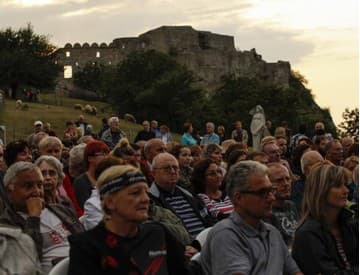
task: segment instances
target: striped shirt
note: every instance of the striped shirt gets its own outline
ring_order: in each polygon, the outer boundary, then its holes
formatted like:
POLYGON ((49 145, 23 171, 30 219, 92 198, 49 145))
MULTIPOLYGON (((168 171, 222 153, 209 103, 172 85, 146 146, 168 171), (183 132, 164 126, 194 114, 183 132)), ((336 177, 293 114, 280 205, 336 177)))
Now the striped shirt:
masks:
POLYGON ((203 201, 206 207, 212 216, 216 218, 219 214, 220 213, 227 215, 234 211, 234 207, 228 196, 222 197, 218 199, 212 199, 208 196, 206 194, 200 193, 197 196, 203 201))
POLYGON ((165 199, 167 202, 175 212, 177 216, 181 219, 185 227, 189 233, 192 237, 196 237, 201 231, 205 229, 205 227, 203 223, 197 215, 192 207, 182 194, 183 193, 176 188, 174 194, 164 193, 165 199))

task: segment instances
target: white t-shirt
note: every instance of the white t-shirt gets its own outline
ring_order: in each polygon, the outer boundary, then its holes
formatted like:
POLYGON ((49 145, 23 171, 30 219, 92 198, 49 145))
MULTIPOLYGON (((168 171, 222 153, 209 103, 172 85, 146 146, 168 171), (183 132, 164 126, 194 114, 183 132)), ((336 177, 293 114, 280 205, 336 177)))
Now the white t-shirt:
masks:
POLYGON ((48 273, 53 266, 51 261, 59 257, 69 257, 69 252, 70 246, 67 238, 71 233, 66 229, 64 225, 58 217, 46 208, 42 212, 40 218, 40 231, 42 235, 43 243, 43 256, 41 264, 44 272, 48 273))

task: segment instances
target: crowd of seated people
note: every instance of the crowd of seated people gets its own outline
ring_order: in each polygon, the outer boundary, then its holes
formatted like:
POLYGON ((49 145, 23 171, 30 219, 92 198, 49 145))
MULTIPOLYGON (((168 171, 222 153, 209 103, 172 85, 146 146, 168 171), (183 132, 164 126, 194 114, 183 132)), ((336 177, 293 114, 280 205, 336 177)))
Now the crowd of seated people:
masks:
POLYGON ((67 274, 321 274, 358 274, 358 171, 358 143, 352 138, 336 139, 326 131, 322 122, 315 123, 313 135, 307 135, 302 126, 298 133, 292 135, 285 122, 273 130, 274 136, 263 136, 258 150, 253 150, 250 135, 240 120, 236 121, 227 138, 224 125, 216 128, 214 122, 206 122, 204 129, 206 133, 203 137, 193 136, 193 125, 187 121, 184 125, 184 133, 178 143, 171 135, 166 124, 159 127, 157 121, 144 121, 142 130, 131 141, 121 129, 118 116, 103 120, 103 128, 96 134, 82 115, 76 122, 67 122, 65 131, 58 135, 44 126, 50 123, 34 122, 34 132, 25 140, 16 140, 0 146, 0 238, 8 241, 0 242, 1 260, 0 271, 12 274, 47 274, 64 259, 68 259, 67 274), (207 238, 199 237, 202 232, 207 232, 207 238))

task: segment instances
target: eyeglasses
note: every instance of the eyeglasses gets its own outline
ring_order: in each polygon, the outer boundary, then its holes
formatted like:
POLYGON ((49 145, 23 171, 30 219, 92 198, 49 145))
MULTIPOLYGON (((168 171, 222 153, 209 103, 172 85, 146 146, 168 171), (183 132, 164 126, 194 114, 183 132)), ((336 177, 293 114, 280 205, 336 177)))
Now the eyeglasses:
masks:
POLYGON ((41 172, 44 177, 48 175, 51 177, 53 177, 57 175, 57 171, 53 170, 41 170, 41 172))
POLYGON ((176 172, 180 171, 179 170, 179 167, 174 165, 167 165, 169 166, 159 167, 153 168, 154 170, 156 169, 163 170, 168 173, 170 173, 174 170, 176 172))
POLYGON ((277 188, 275 187, 270 187, 266 188, 262 188, 258 190, 248 190, 242 191, 239 193, 247 194, 251 194, 259 197, 264 198, 268 197, 270 194, 275 195, 277 191, 277 188))
POLYGON ((217 170, 210 171, 205 174, 207 176, 211 176, 222 175, 222 170, 221 169, 217 169, 217 170))

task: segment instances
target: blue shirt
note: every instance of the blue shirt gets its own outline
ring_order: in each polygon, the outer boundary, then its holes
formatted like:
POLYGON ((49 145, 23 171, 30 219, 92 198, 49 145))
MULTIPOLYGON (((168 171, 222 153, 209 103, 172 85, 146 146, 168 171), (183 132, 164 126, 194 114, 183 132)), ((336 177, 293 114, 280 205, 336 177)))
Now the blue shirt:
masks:
POLYGON ((218 144, 219 146, 220 142, 220 139, 218 135, 214 133, 210 134, 208 134, 204 135, 203 139, 201 140, 201 144, 212 143, 218 144))
POLYGON ((181 141, 181 145, 190 145, 190 146, 198 144, 197 143, 197 141, 188 133, 184 133, 182 136, 181 141))

